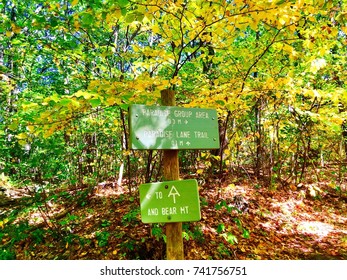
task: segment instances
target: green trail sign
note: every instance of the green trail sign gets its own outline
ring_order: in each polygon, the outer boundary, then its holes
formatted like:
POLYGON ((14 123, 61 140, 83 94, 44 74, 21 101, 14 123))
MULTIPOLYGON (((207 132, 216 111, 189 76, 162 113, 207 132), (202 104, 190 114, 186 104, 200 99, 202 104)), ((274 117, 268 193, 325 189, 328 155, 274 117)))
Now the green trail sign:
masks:
POLYGON ((164 182, 150 183, 140 185, 139 189, 140 193, 141 215, 141 219, 143 223, 164 223, 181 222, 196 221, 200 220, 200 207, 198 189, 198 185, 196 180, 192 179, 188 180, 168 181, 164 182))
POLYGON ((130 114, 130 141, 132 149, 219 149, 219 136, 217 112, 213 109, 187 108, 168 106, 159 106, 131 105, 129 110, 130 114))

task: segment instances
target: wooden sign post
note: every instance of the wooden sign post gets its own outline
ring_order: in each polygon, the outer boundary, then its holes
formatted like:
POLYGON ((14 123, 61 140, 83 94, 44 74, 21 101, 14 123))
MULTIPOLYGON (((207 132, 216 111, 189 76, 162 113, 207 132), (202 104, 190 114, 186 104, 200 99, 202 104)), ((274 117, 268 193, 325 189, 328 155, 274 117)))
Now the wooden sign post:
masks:
MULTIPOLYGON (((182 222, 176 223, 166 223, 166 237, 167 241, 166 250, 168 260, 183 260, 184 258, 183 242, 182 229, 182 222)), ((163 175, 166 181, 179 180, 179 171, 178 150, 164 150, 163 155, 163 175)), ((175 97, 175 92, 172 90, 164 90, 161 92, 162 106, 176 106, 175 97)))
POLYGON ((148 150, 158 149, 163 151, 163 172, 164 182, 144 184, 140 186, 141 214, 143 223, 166 222, 166 248, 168 260, 180 260, 184 259, 182 228, 182 222, 189 221, 195 221, 200 219, 200 211, 198 193, 198 188, 196 180, 179 180, 179 168, 178 151, 184 149, 219 149, 219 136, 217 111, 212 109, 175 107, 175 91, 167 89, 161 92, 162 106, 131 105, 129 109, 130 142, 131 149, 148 150))

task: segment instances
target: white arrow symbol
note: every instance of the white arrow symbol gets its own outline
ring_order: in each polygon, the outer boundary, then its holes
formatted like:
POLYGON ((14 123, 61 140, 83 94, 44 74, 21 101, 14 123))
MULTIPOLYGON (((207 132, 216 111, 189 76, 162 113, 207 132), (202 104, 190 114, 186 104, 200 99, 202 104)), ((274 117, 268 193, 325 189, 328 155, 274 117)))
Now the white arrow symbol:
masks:
POLYGON ((188 124, 188 120, 185 120, 185 124, 188 124))
POLYGON ((180 195, 176 188, 174 187, 176 186, 172 186, 169 193, 168 197, 173 196, 173 201, 175 205, 176 202, 176 195, 180 196, 180 195))
POLYGON ((146 198, 149 199, 151 199, 151 194, 146 194, 146 198))
POLYGON ((189 141, 185 143, 187 144, 186 145, 190 146, 191 143, 189 141))

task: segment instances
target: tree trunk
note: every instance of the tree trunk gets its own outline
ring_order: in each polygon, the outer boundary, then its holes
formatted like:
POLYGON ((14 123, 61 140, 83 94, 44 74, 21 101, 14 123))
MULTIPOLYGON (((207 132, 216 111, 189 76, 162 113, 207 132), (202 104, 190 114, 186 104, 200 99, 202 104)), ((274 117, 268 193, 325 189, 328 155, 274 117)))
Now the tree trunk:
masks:
MULTIPOLYGON (((166 230, 167 242, 166 246, 167 258, 169 260, 179 260, 184 259, 183 248, 182 227, 182 223, 166 223, 166 230)), ((178 154, 178 150, 165 150, 163 154, 163 170, 164 180, 168 181, 171 180, 179 180, 179 169, 178 154)), ((163 90, 161 93, 162 105, 167 106, 175 106, 175 96, 174 91, 170 90, 163 90)))
POLYGON ((255 105, 255 143, 256 149, 255 168, 255 172, 256 178, 260 178, 261 163, 262 155, 262 140, 261 121, 261 99, 258 99, 255 105))

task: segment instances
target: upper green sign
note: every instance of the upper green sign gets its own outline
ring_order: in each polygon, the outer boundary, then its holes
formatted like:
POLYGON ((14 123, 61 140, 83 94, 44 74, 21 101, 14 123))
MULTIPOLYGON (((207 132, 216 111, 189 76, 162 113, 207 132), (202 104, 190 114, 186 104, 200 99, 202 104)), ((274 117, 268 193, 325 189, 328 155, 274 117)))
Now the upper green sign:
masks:
POLYGON ((130 141, 132 149, 219 149, 219 136, 217 112, 213 109, 185 108, 170 106, 158 106, 130 105, 130 141))
POLYGON ((197 180, 191 179, 189 180, 169 181, 163 182, 143 184, 139 186, 141 210, 141 218, 144 223, 164 223, 179 222, 196 221, 200 220, 200 207, 197 180))

